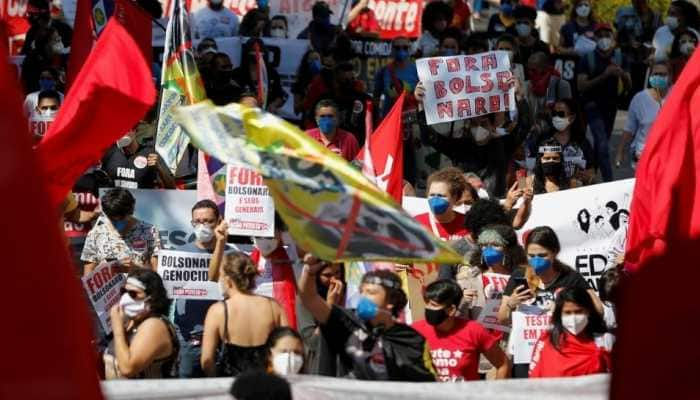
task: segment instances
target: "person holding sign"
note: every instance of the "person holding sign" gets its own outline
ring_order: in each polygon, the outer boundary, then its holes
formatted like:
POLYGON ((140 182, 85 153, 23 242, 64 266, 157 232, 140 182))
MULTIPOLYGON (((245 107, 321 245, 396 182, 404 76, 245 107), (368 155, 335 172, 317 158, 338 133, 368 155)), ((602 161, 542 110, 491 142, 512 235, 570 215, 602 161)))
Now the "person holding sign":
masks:
POLYGON ((427 213, 416 215, 415 219, 432 232, 435 236, 444 240, 454 240, 461 239, 469 233, 464 226, 464 215, 456 212, 453 209, 461 198, 468 185, 462 173, 457 168, 448 168, 433 173, 428 179, 428 203, 431 210, 427 213))
POLYGON ((153 271, 142 269, 135 269, 129 273, 119 304, 113 307, 110 312, 113 340, 105 355, 105 376, 109 379, 127 378, 156 379, 175 377, 177 373, 176 367, 179 347, 174 328, 167 319, 170 303, 160 276, 153 271))
POLYGON ((202 341, 201 362, 202 368, 207 376, 235 376, 245 371, 256 370, 265 370, 267 366, 267 351, 265 344, 270 333, 275 328, 288 325, 287 318, 282 308, 275 300, 252 293, 258 271, 255 265, 248 256, 242 253, 233 253, 225 256, 223 262, 224 275, 220 281, 226 299, 213 305, 208 310, 204 325, 204 332, 202 341))
POLYGON ((61 104, 61 100, 62 96, 56 90, 44 90, 38 93, 37 105, 30 117, 30 130, 37 145, 43 137, 48 131, 50 126, 57 114, 61 104))
POLYGON ((496 379, 506 379, 510 373, 510 363, 506 355, 499 345, 500 335, 494 335, 476 321, 456 318, 458 307, 462 300, 462 290, 453 280, 439 280, 430 284, 425 290, 424 299, 426 303, 425 314, 425 320, 415 322, 412 327, 426 338, 431 350, 432 362, 437 369, 438 381, 457 381, 478 380, 479 357, 482 353, 497 369, 496 379))
POLYGON ((529 377, 533 378, 556 377, 569 377, 611 372, 611 352, 614 339, 610 334, 606 333, 606 327, 603 318, 597 312, 591 297, 587 291, 579 287, 572 287, 565 289, 559 293, 552 318, 552 330, 541 337, 536 344, 530 365, 529 377))

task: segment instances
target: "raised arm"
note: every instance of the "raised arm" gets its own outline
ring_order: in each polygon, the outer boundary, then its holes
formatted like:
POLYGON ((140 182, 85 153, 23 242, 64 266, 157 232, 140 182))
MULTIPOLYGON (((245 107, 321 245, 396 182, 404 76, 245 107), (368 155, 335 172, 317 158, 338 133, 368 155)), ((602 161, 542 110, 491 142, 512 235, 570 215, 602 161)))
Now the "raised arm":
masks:
POLYGON ((324 324, 327 322, 331 312, 331 306, 318 294, 316 286, 316 276, 320 270, 324 267, 325 263, 310 254, 306 254, 303 259, 304 263, 303 269, 298 283, 299 289, 299 295, 304 306, 320 324, 324 324))

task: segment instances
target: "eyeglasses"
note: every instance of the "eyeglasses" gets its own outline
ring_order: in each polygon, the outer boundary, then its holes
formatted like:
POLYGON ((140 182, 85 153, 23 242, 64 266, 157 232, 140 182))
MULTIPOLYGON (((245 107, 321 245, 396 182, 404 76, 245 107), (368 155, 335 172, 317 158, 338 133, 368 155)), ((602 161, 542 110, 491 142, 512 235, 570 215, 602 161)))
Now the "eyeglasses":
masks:
POLYGON ((566 118, 567 116, 567 112, 565 111, 553 111, 552 114, 553 116, 558 117, 566 118))

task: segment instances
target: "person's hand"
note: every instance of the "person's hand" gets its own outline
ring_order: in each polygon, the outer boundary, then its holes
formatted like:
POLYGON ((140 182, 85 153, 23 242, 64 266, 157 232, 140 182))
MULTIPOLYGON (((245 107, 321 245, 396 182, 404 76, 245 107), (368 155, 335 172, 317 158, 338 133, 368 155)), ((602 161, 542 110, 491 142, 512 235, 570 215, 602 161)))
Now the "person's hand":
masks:
POLYGON ((128 258, 123 258, 118 261, 119 266, 122 268, 123 272, 127 272, 134 268, 136 264, 132 258, 126 257, 128 258))
POLYGON ((423 103, 425 96, 425 87, 422 82, 418 82, 414 90, 414 96, 419 103, 423 103))
POLYGON ((328 264, 310 253, 307 253, 303 258, 303 262, 305 267, 311 275, 316 275, 324 268, 328 265, 328 264))
POLYGON ((116 332, 124 328, 124 316, 122 308, 119 304, 115 304, 110 310, 110 319, 112 327, 113 332, 116 332))
POLYGON ((344 287, 343 282, 335 278, 331 278, 329 289, 327 293, 326 302, 329 305, 336 305, 340 301, 344 287))
POLYGON ((620 265, 624 264, 625 260, 625 255, 624 253, 620 253, 615 257, 615 261, 616 265, 620 265))
POLYGON ((504 207, 509 210, 513 208, 517 202, 519 198, 521 198, 524 194, 524 190, 518 188, 518 180, 512 185, 507 194, 506 199, 504 203, 504 207))
POLYGON ((523 285, 519 285, 514 291, 508 300, 507 304, 510 309, 513 310, 515 309, 521 304, 532 297, 532 294, 529 288, 528 288, 523 285))
POLYGON ((394 264, 394 272, 397 273, 410 270, 412 267, 411 265, 405 264, 394 264))
POLYGON ((525 203, 527 204, 531 203, 534 197, 534 192, 532 188, 533 187, 527 187, 523 192, 523 198, 525 203))
POLYGON ((155 167, 158 165, 159 155, 156 153, 149 153, 147 157, 147 166, 150 167, 155 167))
POLYGON ((218 241, 226 242, 228 235, 228 225, 226 221, 222 220, 217 226, 214 231, 217 242, 218 241))
POLYGON ((477 299, 478 293, 476 289, 463 289, 463 301, 471 305, 474 301, 475 300, 477 299))
POLYGON ((509 86, 514 88, 515 90, 516 99, 520 100, 524 98, 526 93, 525 92, 524 86, 519 78, 513 75, 506 82, 509 86))
POLYGON ((603 74, 603 75, 607 77, 611 76, 620 77, 625 72, 618 65, 614 64, 610 64, 605 70, 603 74))

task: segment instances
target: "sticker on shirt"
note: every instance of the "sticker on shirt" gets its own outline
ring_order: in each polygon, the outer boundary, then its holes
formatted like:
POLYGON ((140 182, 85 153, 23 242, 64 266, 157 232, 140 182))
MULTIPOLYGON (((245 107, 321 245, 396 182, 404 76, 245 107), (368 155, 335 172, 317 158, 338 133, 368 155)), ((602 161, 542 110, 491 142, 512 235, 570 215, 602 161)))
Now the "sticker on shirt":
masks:
POLYGON ((361 101, 357 100, 355 100, 353 104, 353 113, 357 114, 361 113, 364 109, 364 107, 361 101))
POLYGON ((136 168, 141 169, 145 168, 147 165, 147 158, 143 156, 138 156, 134 159, 133 163, 136 168))

